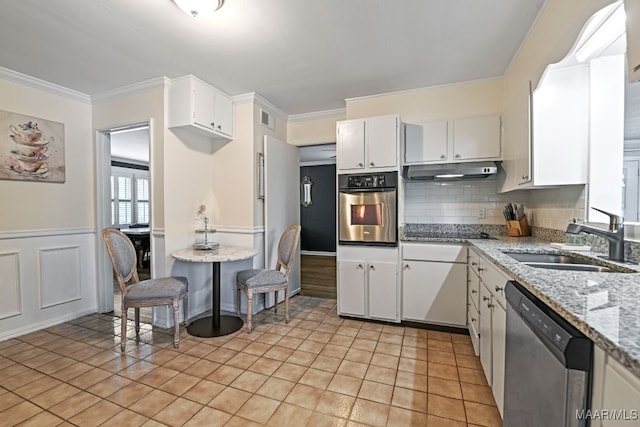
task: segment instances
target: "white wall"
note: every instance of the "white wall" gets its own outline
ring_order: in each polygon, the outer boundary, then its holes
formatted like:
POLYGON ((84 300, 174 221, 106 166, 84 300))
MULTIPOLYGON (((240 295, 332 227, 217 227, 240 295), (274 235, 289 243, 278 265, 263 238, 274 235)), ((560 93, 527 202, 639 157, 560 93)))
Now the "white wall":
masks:
MULTIPOLYGON (((91 127, 91 106, 87 96, 1 68, 0 73, 0 109, 63 123, 65 136, 65 161, 66 183, 27 182, 23 181, 0 181, 3 209, 0 209, 0 276, 2 280, 2 296, 0 304, 0 340, 19 335, 94 312, 97 308, 95 257, 96 233, 95 227, 93 151, 91 127)), ((7 133, 3 131, 0 144, 9 144, 7 133)))

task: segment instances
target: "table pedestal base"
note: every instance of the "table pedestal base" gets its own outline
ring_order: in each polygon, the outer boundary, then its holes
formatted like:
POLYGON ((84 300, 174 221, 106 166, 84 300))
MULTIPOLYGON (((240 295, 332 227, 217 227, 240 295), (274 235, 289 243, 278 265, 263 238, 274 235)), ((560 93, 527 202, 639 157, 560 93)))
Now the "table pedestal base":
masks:
POLYGON ((221 315, 219 325, 218 327, 214 327, 214 319, 210 316, 193 321, 187 328, 188 333, 194 336, 206 338, 217 337, 227 335, 237 331, 242 328, 244 323, 242 319, 235 316, 221 315))

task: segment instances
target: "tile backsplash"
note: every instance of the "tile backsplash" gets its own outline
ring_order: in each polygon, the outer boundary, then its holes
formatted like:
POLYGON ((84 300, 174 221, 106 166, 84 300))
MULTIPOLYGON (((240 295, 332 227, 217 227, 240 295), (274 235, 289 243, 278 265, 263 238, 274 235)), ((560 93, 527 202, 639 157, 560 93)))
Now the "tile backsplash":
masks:
POLYGON ((518 191, 502 194, 497 194, 497 182, 493 180, 476 180, 472 181, 460 181, 443 183, 435 182, 421 182, 413 181, 405 182, 404 207, 404 223, 475 224, 504 224, 503 207, 506 202, 519 203, 525 205, 525 212, 529 213, 529 194, 525 191, 518 191))
POLYGON ((412 181, 405 182, 404 209, 404 223, 475 224, 504 224, 503 207, 507 202, 524 204, 529 222, 532 226, 564 231, 573 217, 585 219, 585 186, 581 185, 544 189, 514 191, 502 194, 497 194, 497 182, 493 180, 479 180, 477 181, 459 181, 447 183, 421 182, 412 181))

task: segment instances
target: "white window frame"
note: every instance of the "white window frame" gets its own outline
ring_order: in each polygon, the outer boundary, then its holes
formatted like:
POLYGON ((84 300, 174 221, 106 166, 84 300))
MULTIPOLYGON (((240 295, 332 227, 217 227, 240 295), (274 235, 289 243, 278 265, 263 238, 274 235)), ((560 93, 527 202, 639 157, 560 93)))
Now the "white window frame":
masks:
MULTIPOLYGON (((112 210, 112 226, 115 227, 127 227, 133 224, 139 223, 138 216, 138 205, 137 180, 142 179, 146 179, 150 183, 150 175, 148 171, 137 169, 127 168, 116 166, 111 166, 111 177, 115 178, 120 177, 126 177, 131 179, 132 187, 131 210, 132 211, 130 223, 119 223, 118 206, 118 184, 117 179, 115 179, 114 188, 115 192, 111 196, 112 209, 115 202, 115 211, 112 210)), ((150 207, 150 193, 148 202, 150 207)), ((149 210, 149 217, 150 215, 150 209, 149 210)))

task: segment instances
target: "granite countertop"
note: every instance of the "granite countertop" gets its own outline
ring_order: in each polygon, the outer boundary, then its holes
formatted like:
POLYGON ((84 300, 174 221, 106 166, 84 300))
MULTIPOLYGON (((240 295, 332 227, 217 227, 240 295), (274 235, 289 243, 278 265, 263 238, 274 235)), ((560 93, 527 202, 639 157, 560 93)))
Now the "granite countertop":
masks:
MULTIPOLYGON (((565 254, 572 252, 553 249, 548 242, 541 241, 531 237, 519 238, 500 236, 496 240, 437 237, 434 233, 430 235, 414 233, 402 237, 402 241, 443 242, 466 242, 481 252, 498 267, 513 277, 527 289, 544 302, 637 376, 640 377, 640 266, 605 262, 636 271, 638 273, 601 273, 546 269, 527 266, 508 256, 504 252, 548 253, 565 254)), ((597 259, 601 253, 580 251, 571 254, 597 259)))

